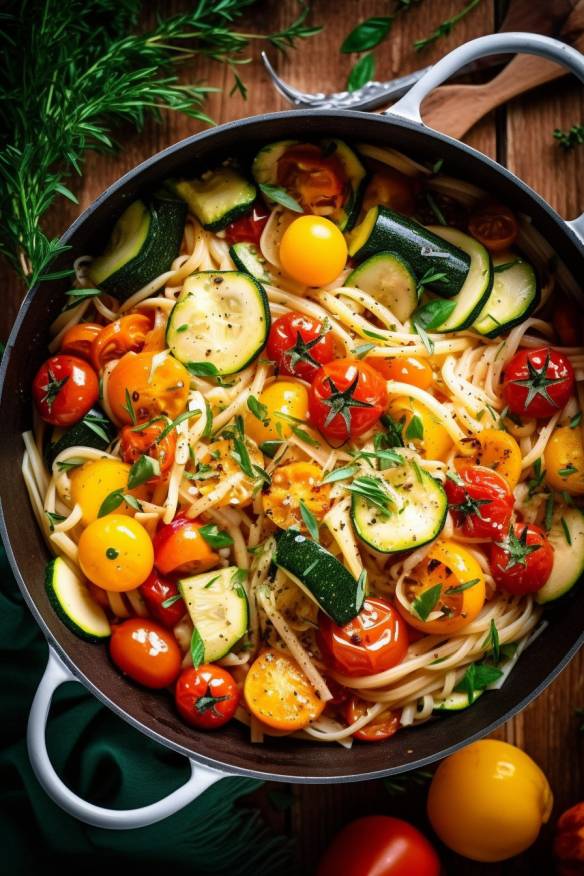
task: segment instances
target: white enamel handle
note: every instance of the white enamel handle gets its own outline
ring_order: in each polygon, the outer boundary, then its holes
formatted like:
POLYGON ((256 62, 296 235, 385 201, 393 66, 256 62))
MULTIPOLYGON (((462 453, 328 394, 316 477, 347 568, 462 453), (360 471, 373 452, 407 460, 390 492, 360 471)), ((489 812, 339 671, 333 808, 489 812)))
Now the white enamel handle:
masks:
POLYGON ((68 788, 57 774, 49 758, 46 743, 46 724, 54 691, 62 684, 68 681, 78 681, 59 658, 49 645, 49 657, 46 669, 35 695, 29 717, 27 732, 28 753, 33 770, 40 784, 51 799, 69 814, 85 823, 102 828, 122 830, 144 827, 167 818, 194 800, 211 785, 227 775, 209 768, 190 759, 191 775, 185 784, 161 800, 146 806, 129 810, 114 810, 101 807, 85 801, 68 788))
MULTIPOLYGON (((407 93, 384 114, 391 116, 397 116, 424 125, 419 110, 425 97, 435 88, 442 84, 463 67, 483 57, 495 54, 515 53, 526 53, 544 57, 566 67, 584 83, 584 55, 574 48, 558 40, 538 34, 517 32, 510 32, 484 36, 470 41, 453 50, 436 63, 407 93)), ((584 212, 579 217, 566 223, 575 234, 584 242, 584 212)))

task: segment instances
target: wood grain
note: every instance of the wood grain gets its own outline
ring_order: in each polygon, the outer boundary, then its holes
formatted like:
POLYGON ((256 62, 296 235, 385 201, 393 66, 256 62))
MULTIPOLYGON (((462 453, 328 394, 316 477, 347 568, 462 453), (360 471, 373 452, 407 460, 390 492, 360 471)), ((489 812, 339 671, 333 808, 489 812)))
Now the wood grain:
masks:
MULTIPOLYGON (((476 124, 465 140, 476 148, 506 164, 568 219, 584 210, 584 147, 565 153, 551 137, 555 127, 565 129, 584 119, 584 97, 574 80, 565 79, 516 100, 476 124)), ((553 817, 584 796, 582 748, 574 708, 584 705, 584 657, 580 654, 538 700, 494 735, 521 746, 536 759, 549 777, 557 800, 553 817)), ((298 872, 313 873, 318 856, 336 830, 350 819, 372 812, 406 816, 425 828, 424 792, 416 789, 398 797, 389 794, 381 781, 348 785, 293 787, 293 807, 274 817, 278 827, 285 826, 298 843, 298 872)), ((413 40, 429 33, 439 22, 461 10, 460 0, 426 0, 398 17, 388 41, 376 51, 378 62, 376 77, 381 79, 408 72, 437 59, 448 50, 469 39, 493 31, 502 20, 505 4, 485 0, 448 36, 418 56, 412 49, 413 40)), ((387 15, 387 0, 316 0, 312 20, 327 24, 324 32, 287 56, 275 58, 278 71, 291 82, 309 91, 338 89, 343 83, 354 59, 337 53, 343 37, 359 21, 371 15, 387 15)), ((203 127, 179 115, 167 114, 161 125, 149 124, 141 135, 126 129, 117 132, 123 147, 116 156, 88 156, 82 179, 71 181, 83 208, 121 174, 151 154, 203 127)), ((209 97, 207 110, 219 122, 284 108, 284 102, 270 87, 255 52, 254 62, 241 70, 249 88, 249 101, 226 95, 231 86, 229 74, 211 62, 194 63, 185 73, 185 79, 203 79, 225 90, 209 97)), ((481 865, 464 860, 444 850, 443 859, 448 876, 517 876, 553 873, 550 855, 550 828, 546 828, 537 845, 520 858, 498 865, 481 865)), ((296 0, 259 3, 245 23, 245 29, 276 30, 297 13, 296 0)), ((0 337, 6 338, 23 291, 15 276, 3 268, 4 304, 0 318, 0 337)), ((54 233, 64 230, 79 210, 63 200, 51 212, 46 225, 54 233)), ((158 3, 166 12, 179 8, 179 3, 158 3)))

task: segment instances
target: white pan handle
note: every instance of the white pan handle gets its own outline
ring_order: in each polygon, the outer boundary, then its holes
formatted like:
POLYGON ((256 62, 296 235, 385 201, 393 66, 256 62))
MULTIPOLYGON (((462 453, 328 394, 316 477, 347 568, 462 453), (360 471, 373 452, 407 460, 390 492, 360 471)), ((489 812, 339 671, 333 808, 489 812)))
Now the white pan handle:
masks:
POLYGON ((189 758, 192 774, 185 784, 162 799, 144 807, 128 810, 114 810, 101 807, 85 801, 68 788, 57 774, 51 763, 46 746, 46 724, 54 691, 63 683, 78 680, 65 666, 53 649, 49 645, 49 657, 46 669, 35 695, 29 717, 27 732, 28 753, 33 770, 39 782, 50 798, 70 815, 88 824, 102 828, 122 830, 144 827, 162 820, 180 810, 195 799, 212 784, 223 778, 227 775, 202 765, 189 758))
MULTIPOLYGON (((509 32, 484 36, 470 41, 453 50, 436 63, 401 99, 384 113, 390 117, 395 116, 423 124, 420 112, 421 105, 425 97, 433 90, 451 77, 464 66, 479 59, 493 54, 524 53, 541 56, 566 67, 584 83, 584 55, 574 48, 558 40, 535 33, 509 32)), ((575 235, 584 243, 584 212, 576 219, 566 223, 575 235)))

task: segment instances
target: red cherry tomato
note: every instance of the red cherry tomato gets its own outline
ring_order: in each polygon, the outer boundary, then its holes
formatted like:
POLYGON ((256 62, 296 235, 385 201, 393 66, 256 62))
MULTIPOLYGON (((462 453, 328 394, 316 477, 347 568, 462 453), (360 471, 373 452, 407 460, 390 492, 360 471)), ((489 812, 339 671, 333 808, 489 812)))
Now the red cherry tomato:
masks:
POLYGON ((176 684, 175 699, 177 710, 186 723, 194 727, 206 729, 215 729, 227 723, 234 715, 240 699, 240 691, 230 673, 217 665, 203 664, 198 669, 190 668, 183 671, 176 684))
POLYGON ((182 618, 186 611, 184 600, 179 597, 177 584, 154 569, 139 589, 148 609, 158 622, 168 628, 174 627, 182 618), (166 601, 171 604, 165 605, 166 601))
POLYGON ((277 182, 297 199, 306 212, 323 215, 323 207, 327 212, 341 207, 345 199, 347 179, 343 164, 334 152, 326 155, 319 146, 312 144, 298 144, 285 151, 277 163, 277 182))
MULTIPOLYGON (((400 711, 394 711, 387 709, 380 713, 367 725, 353 733, 353 738, 366 742, 381 742, 393 736, 400 728, 400 711)), ((349 725, 365 715, 371 704, 353 695, 345 705, 345 719, 349 725)))
POLYGON ((332 361, 321 368, 317 373, 309 391, 309 409, 311 420, 332 446, 339 446, 350 438, 363 434, 375 424, 387 408, 388 398, 386 383, 379 373, 365 363, 357 360, 346 358, 332 361))
POLYGON ((367 816, 349 823, 336 835, 321 859, 315 876, 440 876, 440 861, 436 852, 424 835, 408 822, 388 816, 367 816))
POLYGON ((178 645, 173 636, 160 625, 144 618, 132 618, 112 627, 112 634, 109 645, 111 659, 122 672, 143 686, 155 689, 167 687, 174 682, 180 671, 182 656, 178 645))
POLYGON ((191 575, 206 571, 218 563, 219 557, 209 546, 199 531, 201 526, 197 521, 179 516, 169 523, 161 526, 157 531, 153 540, 155 555, 155 567, 164 574, 173 573, 187 575, 191 575))
POLYGON ((260 202, 258 201, 254 204, 251 212, 229 224, 225 230, 226 241, 231 245, 240 242, 249 242, 258 245, 264 228, 271 212, 260 202))
POLYGON ((514 214, 509 208, 495 203, 484 206, 471 215, 469 222, 469 233, 493 253, 501 252, 511 247, 517 237, 518 225, 514 214))
POLYGON ((60 353, 76 356, 90 361, 91 357, 91 349, 94 339, 101 333, 103 326, 99 324, 87 322, 88 323, 78 323, 67 330, 63 336, 60 347, 60 353))
POLYGON ((567 402, 574 388, 574 371, 568 358, 559 352, 549 347, 544 347, 534 350, 521 350, 515 354, 505 368, 503 378, 503 395, 510 412, 521 417, 549 418, 559 411, 567 402))
POLYGON ((580 802, 563 812, 556 824, 553 848, 556 865, 555 876, 580 876, 584 871, 584 803, 580 802))
POLYGON ((397 611, 386 599, 371 597, 366 599, 359 614, 345 626, 337 626, 330 618, 323 614, 319 616, 318 642, 327 660, 334 669, 341 673, 356 677, 379 673, 400 663, 405 655, 409 644, 406 625, 397 611))
POLYGON ((554 549, 541 528, 536 525, 519 522, 514 524, 503 538, 491 545, 490 566, 493 577, 498 587, 514 595, 522 595, 535 592, 544 586, 552 571, 554 556, 554 549))
POLYGON ((57 355, 48 359, 37 372, 33 384, 33 395, 36 406, 42 419, 49 424, 63 427, 70 426, 79 421, 97 401, 99 396, 99 385, 97 375, 88 363, 77 357, 69 355, 57 355))
POLYGON ((331 362, 334 357, 334 342, 332 332, 323 332, 322 322, 297 312, 289 312, 272 323, 267 345, 267 356, 277 364, 280 372, 311 382, 321 365, 331 362))
POLYGON ((455 524, 466 536, 476 538, 499 538, 508 530, 514 499, 504 478, 495 472, 480 466, 461 466, 456 480, 446 479, 444 486, 455 524))
MULTIPOLYGON (((122 429, 120 435, 120 452, 123 459, 126 463, 133 464, 143 455, 147 455, 159 461, 161 476, 169 471, 174 461, 176 445, 176 433, 174 429, 162 438, 159 438, 170 422, 167 418, 161 418, 146 428, 141 428, 142 424, 135 426, 127 426, 122 429)), ((150 483, 156 483, 160 478, 152 478, 150 483)))

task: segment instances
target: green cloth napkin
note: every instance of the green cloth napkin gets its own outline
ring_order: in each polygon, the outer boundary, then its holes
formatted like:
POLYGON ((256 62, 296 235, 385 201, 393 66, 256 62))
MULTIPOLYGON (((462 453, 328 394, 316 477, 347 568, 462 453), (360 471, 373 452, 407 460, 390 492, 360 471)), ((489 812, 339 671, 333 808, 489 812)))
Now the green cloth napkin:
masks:
MULTIPOLYGON (((168 874, 254 876, 284 876, 292 871, 290 842, 266 829, 257 811, 237 803, 262 783, 239 777, 221 780, 183 810, 151 827, 127 831, 112 831, 87 826, 66 814, 49 799, 37 782, 29 763, 24 739, 30 705, 47 660, 47 646, 18 589, 0 543, 0 871, 14 876, 37 874, 50 863, 60 874, 128 876, 129 865, 138 865, 137 874, 168 874)), ((102 705, 79 684, 67 682, 55 694, 47 735, 49 748, 56 770, 75 791, 92 802, 114 808, 130 808, 148 804, 166 795, 185 781, 190 773, 185 759, 140 734, 102 705)))

